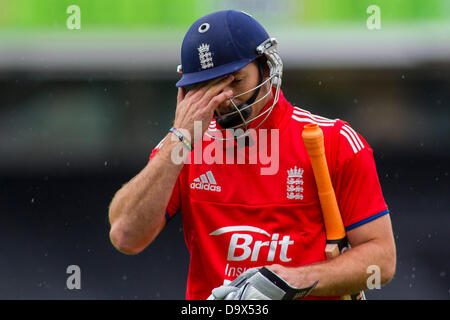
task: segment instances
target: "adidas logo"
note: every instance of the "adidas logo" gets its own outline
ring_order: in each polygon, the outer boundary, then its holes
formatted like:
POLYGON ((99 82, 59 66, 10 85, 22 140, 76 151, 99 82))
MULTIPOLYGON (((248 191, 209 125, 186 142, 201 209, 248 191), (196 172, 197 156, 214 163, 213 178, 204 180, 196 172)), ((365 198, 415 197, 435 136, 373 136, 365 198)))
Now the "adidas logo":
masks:
POLYGON ((210 191, 217 192, 221 192, 221 186, 218 186, 216 181, 212 173, 212 171, 209 171, 205 173, 207 174, 203 174, 199 177, 194 179, 194 180, 195 181, 190 184, 191 189, 197 189, 210 191))

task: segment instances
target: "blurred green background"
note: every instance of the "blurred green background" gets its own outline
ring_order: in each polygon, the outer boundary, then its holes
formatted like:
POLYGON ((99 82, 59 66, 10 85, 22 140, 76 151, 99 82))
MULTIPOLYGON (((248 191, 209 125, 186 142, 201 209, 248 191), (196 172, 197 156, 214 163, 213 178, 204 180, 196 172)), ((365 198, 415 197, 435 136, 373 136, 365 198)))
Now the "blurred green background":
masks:
POLYGON ((185 31, 189 25, 199 17, 213 11, 231 8, 245 11, 264 22, 265 27, 283 43, 280 47, 289 66, 353 66, 408 65, 448 58, 450 26, 450 2, 446 0, 379 0, 375 1, 363 0, 284 0, 276 1, 254 0, 241 1, 235 0, 173 0, 169 1, 159 0, 81 0, 77 1, 63 0, 1 0, 0 5, 0 48, 4 52, 0 57, 0 69, 9 70, 13 68, 39 68, 42 63, 47 70, 58 70, 72 66, 76 68, 123 70, 125 64, 127 70, 142 70, 143 66, 166 71, 179 61, 178 51, 185 31), (374 4, 381 9, 381 29, 374 31, 367 28, 366 23, 370 15, 366 9, 374 4), (70 15, 66 10, 71 4, 80 7, 81 29, 70 30, 66 25, 70 15))
POLYGON ((83 11, 83 26, 88 29, 103 28, 133 30, 137 28, 156 28, 183 29, 197 18, 210 12, 239 5, 241 7, 251 9, 254 13, 277 14, 277 20, 266 25, 280 25, 298 26, 315 24, 319 25, 334 23, 350 23, 357 24, 366 17, 365 12, 370 5, 377 5, 383 8, 383 19, 385 23, 395 24, 402 23, 415 23, 432 22, 444 25, 449 23, 450 4, 445 0, 430 0, 426 1, 418 0, 324 0, 284 1, 270 2, 261 0, 241 1, 169 0, 93 0, 3 0, 1 6, 0 26, 15 29, 58 29, 65 26, 65 18, 63 14, 68 6, 76 3, 83 11))
POLYGON ((185 32, 196 19, 213 11, 225 9, 243 10, 256 18, 278 42, 284 65, 282 89, 288 101, 315 114, 347 120, 372 146, 383 191, 391 213, 398 252, 397 275, 385 289, 366 292, 369 299, 449 299, 450 258, 446 245, 449 241, 450 209, 450 0, 210 0, 0 0, 0 226, 0 299, 183 299, 189 258, 184 243, 180 216, 176 217, 150 247, 136 257, 124 256, 113 249, 108 238, 107 208, 114 193, 146 165, 150 152, 166 133, 173 120, 176 106, 176 67, 180 62, 179 52, 185 32), (66 267, 71 264, 81 265, 84 283, 80 292, 65 291, 66 267), (81 30, 71 30, 66 26, 69 5, 78 5, 81 13, 81 30), (373 4, 380 8, 381 26, 380 30, 369 30, 367 8, 373 4))

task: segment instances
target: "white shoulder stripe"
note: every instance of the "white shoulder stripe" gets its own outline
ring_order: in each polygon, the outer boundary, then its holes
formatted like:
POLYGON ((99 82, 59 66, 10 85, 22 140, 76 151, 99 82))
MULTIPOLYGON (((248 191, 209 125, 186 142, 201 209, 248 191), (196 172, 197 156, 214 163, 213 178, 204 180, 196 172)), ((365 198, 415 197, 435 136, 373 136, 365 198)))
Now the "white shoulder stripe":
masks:
POLYGON ((348 135, 349 135, 356 146, 359 152, 361 150, 363 146, 360 145, 355 136, 355 133, 346 126, 344 126, 343 125, 342 130, 346 131, 348 135))
POLYGON ((340 132, 345 138, 346 136, 346 138, 351 146, 355 154, 358 152, 358 151, 355 146, 353 141, 345 131, 341 129, 340 132))
POLYGON ((365 148, 365 147, 358 135, 349 125, 345 124, 341 129, 340 132, 347 140, 351 146, 355 154, 365 148))
POLYGON ((306 117, 297 117, 296 115, 292 115, 292 118, 297 121, 300 122, 305 122, 318 124, 320 126, 333 126, 334 124, 334 122, 319 122, 310 118, 306 117))
POLYGON ((334 122, 337 120, 333 120, 320 116, 311 114, 311 112, 307 111, 297 107, 294 107, 294 113, 300 115, 306 115, 314 119, 314 120, 328 122, 334 122))
POLYGON ((316 122, 309 118, 301 118, 294 115, 292 115, 292 118, 300 122, 303 122, 316 123, 316 122))
POLYGON ((343 125, 347 128, 352 132, 353 132, 357 140, 361 146, 363 149, 364 147, 364 145, 360 139, 358 135, 350 126, 346 125, 343 125))
POLYGON ((336 120, 331 120, 321 117, 313 115, 308 111, 304 110, 303 110, 297 107, 294 107, 292 118, 297 121, 300 122, 316 123, 320 126, 334 126, 336 120))
POLYGON ((334 124, 335 122, 336 121, 329 120, 325 120, 317 119, 316 117, 302 113, 298 112, 299 111, 294 110, 293 115, 296 115, 301 117, 305 117, 311 119, 316 122, 319 123, 330 123, 334 124))

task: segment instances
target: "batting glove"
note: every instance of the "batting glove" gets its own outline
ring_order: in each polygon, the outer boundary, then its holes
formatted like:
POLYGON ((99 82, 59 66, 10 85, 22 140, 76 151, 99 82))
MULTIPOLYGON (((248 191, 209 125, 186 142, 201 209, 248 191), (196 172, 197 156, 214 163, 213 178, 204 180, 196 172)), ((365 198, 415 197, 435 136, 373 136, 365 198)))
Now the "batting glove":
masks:
POLYGON ((309 295, 318 283, 317 281, 309 287, 301 288, 296 288, 291 286, 276 274, 265 267, 259 268, 251 268, 242 274, 229 284, 213 289, 211 294, 208 300, 292 300, 301 299, 309 295))

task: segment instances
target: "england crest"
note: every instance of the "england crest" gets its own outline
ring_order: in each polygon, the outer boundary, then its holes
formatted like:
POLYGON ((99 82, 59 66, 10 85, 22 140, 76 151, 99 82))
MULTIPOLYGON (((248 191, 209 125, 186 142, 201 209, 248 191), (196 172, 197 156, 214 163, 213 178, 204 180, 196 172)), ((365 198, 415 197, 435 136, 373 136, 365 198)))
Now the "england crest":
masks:
POLYGON ((210 68, 214 66, 211 52, 210 51, 210 45, 208 44, 202 43, 198 48, 200 64, 201 64, 202 69, 206 69, 210 68))
POLYGON ((303 190, 304 192, 303 183, 304 185, 303 177, 304 169, 302 168, 297 168, 295 165, 294 168, 287 170, 288 175, 287 180, 287 199, 296 199, 303 200, 303 190))

